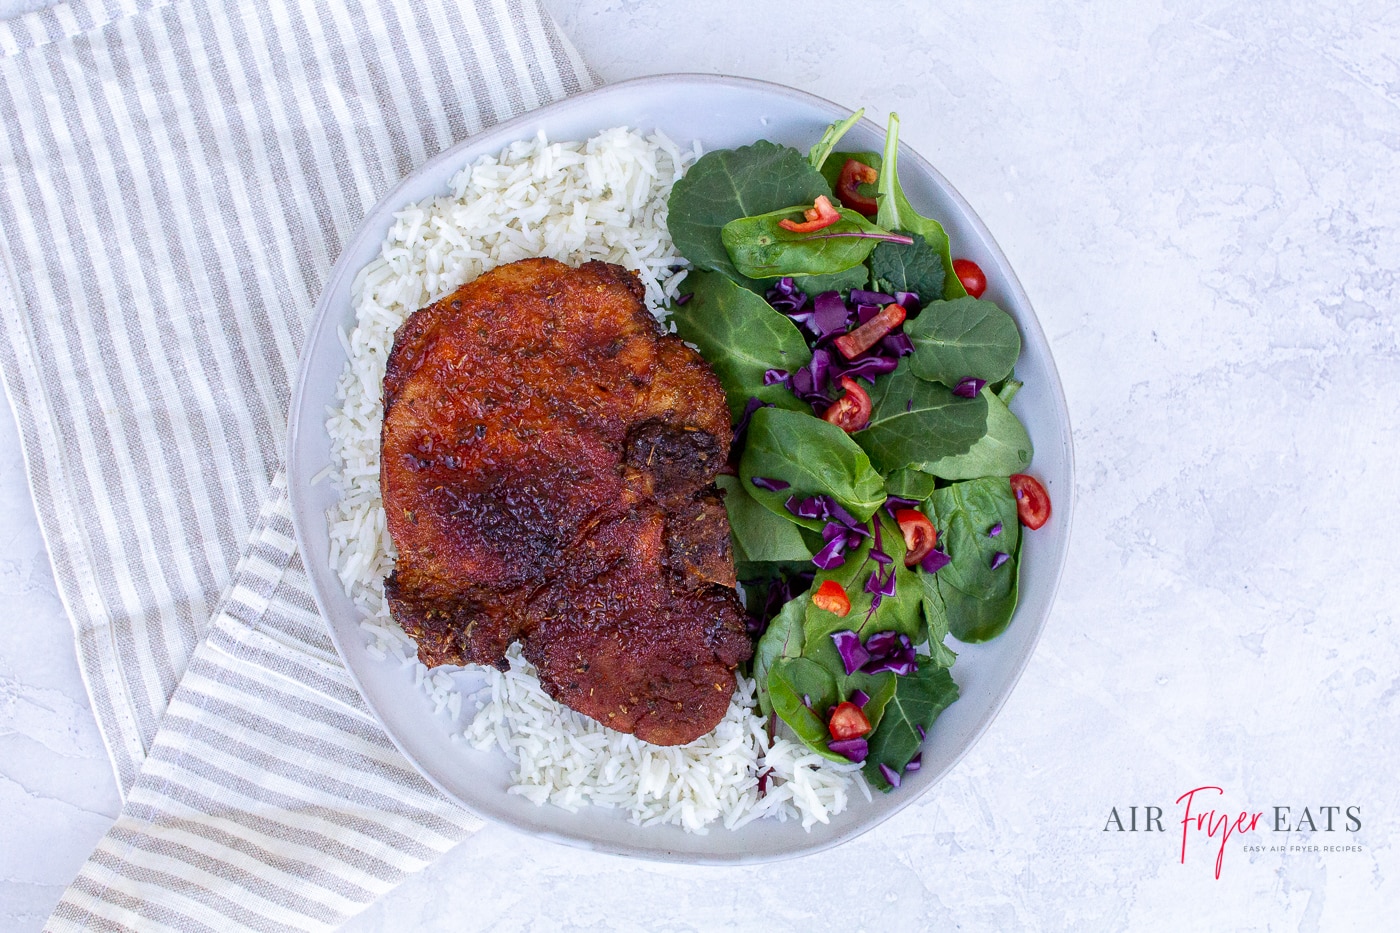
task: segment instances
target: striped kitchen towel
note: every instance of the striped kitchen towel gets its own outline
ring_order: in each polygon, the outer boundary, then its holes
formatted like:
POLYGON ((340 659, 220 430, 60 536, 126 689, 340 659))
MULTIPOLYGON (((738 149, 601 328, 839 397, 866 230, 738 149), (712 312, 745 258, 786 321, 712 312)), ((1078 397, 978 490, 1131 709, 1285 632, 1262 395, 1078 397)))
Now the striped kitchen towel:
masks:
POLYGON ((0 368, 20 427, 32 490, 96 715, 126 801, 122 814, 66 893, 48 926, 55 930, 296 930, 332 928, 476 829, 478 821, 448 803, 402 759, 365 707, 330 644, 294 545, 281 473, 287 402, 306 325, 337 252, 376 200, 416 164, 488 125, 592 85, 594 80, 536 0, 80 0, 0 25, 0 368))

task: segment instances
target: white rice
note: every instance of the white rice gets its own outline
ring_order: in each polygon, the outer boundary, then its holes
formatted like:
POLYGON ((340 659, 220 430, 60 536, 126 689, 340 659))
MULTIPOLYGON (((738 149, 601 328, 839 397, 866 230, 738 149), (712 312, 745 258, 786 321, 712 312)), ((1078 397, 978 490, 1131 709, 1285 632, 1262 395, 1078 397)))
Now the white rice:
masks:
MULTIPOLYGON (((349 360, 336 388, 341 407, 330 409, 327 425, 334 455, 329 474, 341 497, 330 513, 331 563, 364 616, 367 652, 377 659, 415 666, 415 678, 439 712, 458 720, 463 700, 448 669, 429 670, 416 660, 416 646, 389 616, 382 588, 395 556, 385 521, 378 483, 382 382, 394 333, 408 315, 500 264, 542 255, 574 265, 597 258, 636 270, 645 286, 647 305, 657 315, 687 274, 666 230, 666 203, 671 187, 700 153, 682 151, 666 137, 616 128, 581 143, 548 143, 544 136, 514 143, 496 157, 484 156, 452 178, 451 193, 409 206, 399 213, 377 259, 359 272, 353 288, 357 327, 341 337, 349 360)), ((640 825, 673 824, 701 833, 714 821, 735 829, 757 818, 800 819, 804 828, 828 820, 847 806, 851 782, 870 796, 855 767, 834 764, 783 737, 770 744, 754 701, 754 684, 742 677, 726 716, 713 732, 683 747, 661 748, 609 729, 549 699, 516 645, 511 651, 509 672, 473 667, 487 682, 463 738, 479 749, 500 748, 516 766, 509 792, 573 811, 587 804, 623 809, 640 825), (758 777, 766 771, 766 793, 759 794, 758 777)))

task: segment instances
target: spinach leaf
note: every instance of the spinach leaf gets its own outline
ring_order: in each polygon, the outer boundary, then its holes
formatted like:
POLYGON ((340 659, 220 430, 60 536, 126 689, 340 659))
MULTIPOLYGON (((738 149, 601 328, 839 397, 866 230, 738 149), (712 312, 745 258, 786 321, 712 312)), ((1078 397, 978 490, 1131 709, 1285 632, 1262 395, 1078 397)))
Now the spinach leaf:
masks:
MULTIPOLYGON (((898 182, 897 167, 899 120, 897 114, 891 113, 889 120, 883 158, 884 167, 878 179, 879 205, 877 223, 886 229, 918 234, 926 240, 928 246, 939 256, 946 272, 942 297, 949 300, 967 295, 953 269, 948 236, 942 226, 935 220, 921 216, 912 208, 898 182)), ((921 294, 921 299, 926 302, 935 296, 921 294)))
POLYGON ((813 297, 828 291, 847 292, 851 289, 865 289, 869 282, 869 270, 865 264, 858 264, 845 271, 827 275, 813 275, 793 276, 794 284, 806 294, 813 297))
POLYGON ((813 554, 804 542, 798 526, 776 515, 758 503, 748 494, 739 478, 721 475, 716 478, 716 484, 725 492, 724 501, 728 515, 734 546, 735 561, 761 562, 810 560, 813 554))
MULTIPOLYGON (((821 169, 821 173, 834 193, 837 189, 841 172, 847 160, 853 160, 874 168, 879 171, 881 167, 881 157, 878 153, 866 152, 833 152, 830 158, 821 169)), ((876 184, 861 184, 858 188, 859 193, 875 199, 877 195, 876 184)))
POLYGON ((673 307, 670 313, 680 337, 694 344, 715 371, 724 389, 732 420, 738 421, 750 397, 795 410, 811 410, 782 384, 764 385, 764 372, 770 368, 793 372, 811 362, 811 354, 797 325, 758 296, 715 272, 693 272, 687 279, 692 297, 686 304, 673 307))
POLYGON ((773 709, 810 749, 828 758, 843 762, 848 761, 844 757, 830 751, 826 746, 829 735, 826 722, 815 710, 826 710, 838 700, 836 682, 822 666, 806 658, 780 658, 773 663, 767 679, 769 697, 773 709), (804 695, 811 702, 810 709, 803 701, 804 695))
POLYGON ((918 464, 918 468, 928 474, 950 480, 959 480, 990 476, 1006 476, 1026 470, 1032 458, 1033 448, 1025 428, 1016 416, 1011 413, 999 395, 993 393, 988 385, 981 393, 987 404, 987 419, 986 432, 967 452, 918 464))
POLYGON ((948 606, 943 596, 937 574, 929 574, 921 571, 918 575, 922 591, 922 605, 925 627, 923 634, 930 653, 930 661, 940 667, 951 667, 957 655, 943 643, 950 633, 949 614, 948 606))
POLYGON ((1020 540, 1020 529, 1014 496, 1007 478, 987 477, 953 484, 937 490, 925 508, 938 532, 938 540, 952 562, 936 574, 940 582, 950 584, 970 596, 978 598, 996 598, 1005 596, 1013 587, 1015 572, 1009 562, 997 568, 992 568, 993 558, 999 552, 1014 556, 1020 540), (1002 526, 996 537, 988 534, 997 525, 1002 526))
POLYGON ((873 595, 864 590, 871 574, 880 566, 868 557, 873 546, 873 538, 866 538, 859 548, 849 553, 844 564, 817 573, 812 585, 812 593, 825 581, 833 580, 842 586, 851 602, 851 610, 844 618, 811 605, 806 613, 806 645, 804 655, 822 663, 834 672, 839 682, 845 671, 830 636, 833 632, 853 630, 864 639, 879 631, 894 630, 907 635, 917 643, 921 630, 921 607, 922 593, 916 571, 904 566, 905 545, 897 524, 881 511, 878 516, 881 526, 883 550, 892 558, 891 566, 896 569, 895 595, 882 598, 878 607, 872 612, 873 595))
POLYGON ((1002 569, 1010 571, 1005 592, 999 595, 981 598, 968 595, 949 583, 940 582, 940 592, 944 603, 948 629, 955 638, 966 643, 982 643, 995 638, 1007 628, 1013 616, 1018 600, 1020 556, 1020 548, 1018 544, 1017 552, 1002 569))
POLYGON ((885 500, 883 480, 873 468, 867 455, 842 429, 809 414, 775 408, 763 408, 755 412, 750 422, 739 471, 746 492, 771 511, 786 519, 819 531, 824 523, 814 519, 799 519, 786 509, 785 502, 792 496, 831 495, 859 520, 866 521, 885 500), (759 489, 751 484, 754 476, 788 482, 789 487, 777 492, 759 489))
POLYGON ((951 389, 917 378, 908 365, 902 365, 892 373, 878 377, 869 393, 872 401, 872 414, 868 427, 851 436, 869 455, 876 468, 884 473, 966 452, 986 430, 987 404, 985 398, 965 399, 953 395, 951 389))
POLYGON ((932 495, 936 482, 935 476, 910 467, 891 471, 886 477, 886 490, 888 495, 922 502, 932 495))
POLYGON ((730 221, 722 228, 721 239, 735 268, 743 275, 758 279, 803 275, 832 275, 862 264, 887 232, 873 224, 856 211, 840 208, 841 220, 816 232, 800 233, 783 229, 779 222, 787 220, 803 221, 803 210, 810 207, 810 202, 753 216, 747 216, 730 221))
POLYGON ((803 645, 803 627, 810 594, 804 593, 785 604, 778 614, 769 623, 768 627, 755 646, 752 671, 756 684, 757 700, 760 708, 765 716, 773 714, 773 707, 768 691, 768 675, 774 664, 781 659, 800 657, 803 645))
POLYGON ((734 267, 721 239, 722 226, 737 218, 769 212, 795 204, 811 204, 818 195, 831 195, 830 187, 800 151, 766 141, 759 142, 733 150, 718 150, 705 154, 675 183, 668 201, 668 229, 679 252, 698 268, 720 272, 747 288, 761 292, 765 286, 741 275, 734 267))
POLYGON ((929 729, 940 713, 959 697, 958 687, 945 668, 922 664, 916 672, 898 679, 895 694, 885 707, 881 725, 868 736, 869 752, 863 772, 872 785, 884 791, 892 789, 878 770, 881 762, 901 773, 922 745, 919 728, 929 729))
POLYGON ((838 142, 862 117, 864 113, 863 107, 844 120, 833 123, 826 130, 821 138, 810 150, 808 156, 808 161, 814 169, 821 171, 825 162, 838 142))
POLYGON ((917 292, 922 302, 927 295, 931 302, 944 293, 946 275, 941 259, 928 245, 927 241, 916 232, 913 236, 914 243, 906 245, 888 242, 879 243, 870 255, 871 274, 876 290, 892 294, 901 291, 917 292))
POLYGON ((1021 341, 1013 319, 992 302, 966 297, 952 301, 936 302, 925 306, 918 316, 906 323, 904 330, 916 348, 908 364, 920 378, 955 387, 964 377, 974 377, 993 383, 1006 378, 1011 372, 1021 351, 1021 341))

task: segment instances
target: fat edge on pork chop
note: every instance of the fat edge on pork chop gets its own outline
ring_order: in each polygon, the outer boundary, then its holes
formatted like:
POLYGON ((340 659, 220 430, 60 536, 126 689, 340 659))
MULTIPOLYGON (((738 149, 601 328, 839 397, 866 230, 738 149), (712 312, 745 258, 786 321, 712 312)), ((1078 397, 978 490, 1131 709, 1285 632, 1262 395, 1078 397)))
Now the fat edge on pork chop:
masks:
POLYGON ((735 685, 735 668, 753 652, 737 597, 727 515, 713 479, 727 459, 731 429, 722 387, 704 360, 676 337, 664 334, 642 302, 644 291, 634 272, 595 260, 576 269, 551 259, 529 259, 501 266, 409 317, 397 333, 386 367, 380 476, 387 524, 399 556, 385 587, 391 614, 418 643, 419 658, 427 665, 482 663, 506 669, 505 650, 518 640, 549 695, 600 723, 658 745, 684 744, 708 732, 724 717, 735 685))

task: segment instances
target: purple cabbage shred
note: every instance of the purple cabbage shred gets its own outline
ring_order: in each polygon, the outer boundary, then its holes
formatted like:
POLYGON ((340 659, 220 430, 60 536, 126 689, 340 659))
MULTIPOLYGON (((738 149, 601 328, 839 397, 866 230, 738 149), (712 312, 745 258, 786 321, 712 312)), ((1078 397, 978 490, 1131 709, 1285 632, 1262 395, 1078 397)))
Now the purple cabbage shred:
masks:
POLYGON ((945 553, 936 549, 931 551, 920 561, 920 566, 923 571, 927 573, 934 574, 951 563, 951 558, 945 553))
POLYGON ((870 658, 870 654, 861 643, 859 635, 852 630, 831 633, 831 638, 840 656, 847 676, 855 674, 870 658))
POLYGON ((790 385, 792 380, 792 375, 787 371, 779 369, 769 369, 764 371, 763 384, 766 386, 778 384, 786 385, 790 385))
POLYGON ((987 532, 987 536, 992 537, 998 536, 1003 531, 1003 524, 1000 522, 996 522, 987 532))
POLYGON ((926 731, 923 725, 919 724, 916 724, 916 730, 918 734, 921 741, 926 738, 926 731))
POLYGON ((972 377, 964 377, 953 390, 953 394, 961 397, 971 399, 976 398, 986 384, 985 380, 979 379, 972 377))
POLYGON ((870 698, 863 690, 857 689, 852 692, 850 698, 850 702, 854 703, 858 706, 863 707, 869 702, 870 698))
POLYGON ((786 481, 780 479, 760 477, 751 477, 751 483, 757 488, 773 492, 777 492, 789 488, 790 484, 786 481))
POLYGON ((881 774, 892 787, 897 788, 900 786, 901 780, 900 774, 888 765, 882 762, 879 766, 879 770, 881 774))
POLYGON ((1010 560, 1010 555, 1005 552, 997 551, 993 555, 990 562, 991 569, 997 569, 1006 563, 1010 560))
POLYGON ((889 671, 899 676, 904 676, 914 673, 917 668, 917 657, 913 646, 908 636, 894 631, 884 631, 871 636, 865 643, 865 650, 870 654, 870 660, 859 669, 864 673, 873 674, 889 671))
POLYGON ((868 741, 863 737, 843 740, 833 740, 828 743, 828 747, 832 752, 839 754, 856 763, 864 762, 868 755, 868 741))
POLYGON ((912 758, 905 768, 906 773, 916 772, 921 769, 922 752, 919 752, 912 758))

